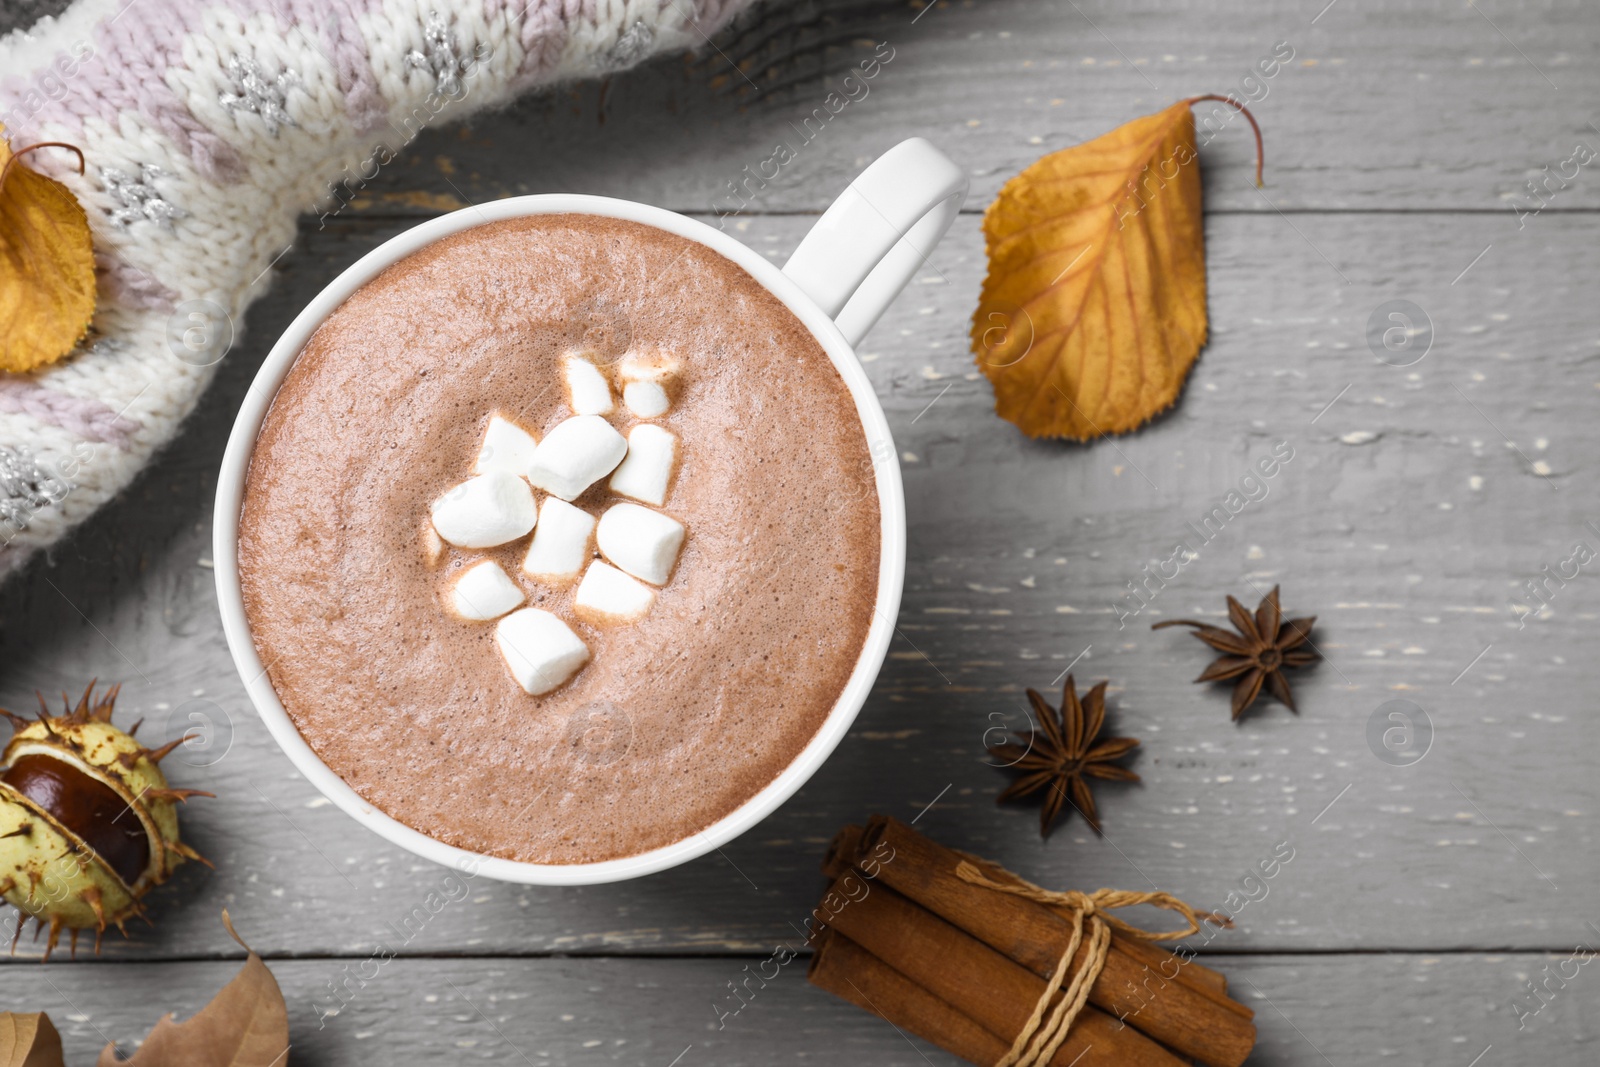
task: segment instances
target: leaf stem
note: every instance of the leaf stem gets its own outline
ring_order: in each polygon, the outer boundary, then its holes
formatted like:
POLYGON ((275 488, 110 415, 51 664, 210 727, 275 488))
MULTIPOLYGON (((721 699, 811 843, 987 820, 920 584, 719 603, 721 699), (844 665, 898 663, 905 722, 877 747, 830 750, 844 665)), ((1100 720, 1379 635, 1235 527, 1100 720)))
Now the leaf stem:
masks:
POLYGON ((38 142, 24 147, 14 152, 0 171, 0 188, 2 188, 12 166, 24 155, 35 150, 48 147, 64 148, 76 153, 78 162, 78 173, 82 176, 85 171, 85 157, 81 149, 74 145, 64 142, 38 142))
POLYGON ((1232 97, 1216 94, 1203 94, 1186 99, 1184 103, 1191 106, 1199 102, 1208 100, 1222 102, 1232 106, 1246 117, 1253 129, 1257 148, 1255 184, 1259 188, 1263 186, 1264 149, 1261 130, 1255 118, 1249 109, 1232 97))

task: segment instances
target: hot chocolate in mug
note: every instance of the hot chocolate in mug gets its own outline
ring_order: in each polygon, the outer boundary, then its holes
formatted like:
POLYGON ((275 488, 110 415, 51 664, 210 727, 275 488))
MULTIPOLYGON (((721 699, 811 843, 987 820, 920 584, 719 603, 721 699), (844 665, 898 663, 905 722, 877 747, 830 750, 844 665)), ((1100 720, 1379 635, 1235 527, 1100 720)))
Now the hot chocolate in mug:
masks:
POLYGON ((961 170, 927 141, 913 138, 894 147, 869 166, 822 215, 782 269, 724 232, 668 210, 626 201, 586 195, 546 194, 510 198, 461 210, 423 223, 385 242, 342 273, 300 313, 276 343, 257 374, 237 417, 222 462, 213 524, 215 571, 225 636, 249 697, 274 738, 297 768, 321 793, 358 821, 395 844, 442 865, 471 868, 488 877, 526 884, 571 885, 610 882, 646 875, 690 860, 724 844, 758 823, 803 785, 843 738, 862 706, 887 653, 902 594, 906 546, 906 522, 900 472, 887 420, 853 348, 919 268, 954 220, 968 187, 961 170), (774 778, 727 815, 680 840, 636 854, 583 863, 535 863, 475 852, 434 839, 379 810, 333 771, 304 739, 279 698, 252 638, 239 566, 240 530, 253 449, 280 387, 313 334, 349 297, 392 265, 442 239, 489 223, 546 214, 599 216, 654 228, 703 246, 739 266, 795 317, 827 355, 854 403, 871 459, 881 527, 876 590, 869 627, 851 672, 823 723, 796 757, 774 778))

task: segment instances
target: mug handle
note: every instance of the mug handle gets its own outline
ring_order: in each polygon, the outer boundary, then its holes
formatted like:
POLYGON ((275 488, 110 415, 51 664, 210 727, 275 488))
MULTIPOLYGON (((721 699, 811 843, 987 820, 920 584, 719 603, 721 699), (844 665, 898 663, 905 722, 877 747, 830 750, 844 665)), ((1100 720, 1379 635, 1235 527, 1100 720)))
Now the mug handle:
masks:
POLYGON ((910 138, 891 148, 864 170, 821 216, 783 267, 783 273, 800 287, 835 322, 853 348, 921 266, 954 221, 968 189, 967 177, 953 162, 924 138, 910 138))

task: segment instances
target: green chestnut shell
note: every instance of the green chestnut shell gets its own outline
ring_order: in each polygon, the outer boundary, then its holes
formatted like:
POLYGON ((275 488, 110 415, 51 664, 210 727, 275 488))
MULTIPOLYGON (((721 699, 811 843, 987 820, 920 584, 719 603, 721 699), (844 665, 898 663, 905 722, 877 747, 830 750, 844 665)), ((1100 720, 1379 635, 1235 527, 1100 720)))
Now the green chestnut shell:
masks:
POLYGON ((144 913, 138 901, 152 888, 166 881, 185 858, 206 861, 180 841, 176 805, 199 791, 171 789, 158 764, 182 739, 152 751, 110 722, 117 688, 95 701, 92 682, 77 705, 52 718, 45 709, 36 721, 0 711, 13 722, 15 732, 0 757, 0 896, 21 911, 12 949, 28 916, 49 933, 44 959, 56 947, 62 928, 69 930, 74 953, 80 930, 95 929, 97 951, 106 926, 115 925, 126 934, 125 919, 144 913))

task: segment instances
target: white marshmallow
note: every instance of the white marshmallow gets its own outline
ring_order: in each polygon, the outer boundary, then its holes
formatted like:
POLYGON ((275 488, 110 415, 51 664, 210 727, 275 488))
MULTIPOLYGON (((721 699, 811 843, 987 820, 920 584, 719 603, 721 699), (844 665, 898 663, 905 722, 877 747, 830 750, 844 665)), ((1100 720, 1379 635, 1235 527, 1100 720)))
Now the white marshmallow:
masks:
POLYGON ((589 360, 580 356, 568 356, 565 361, 565 376, 570 407, 577 415, 602 415, 610 413, 614 407, 611 387, 604 373, 589 360))
POLYGON ((611 478, 609 485, 614 492, 659 507, 665 503, 676 459, 677 439, 670 431, 655 425, 639 424, 628 433, 628 453, 611 478))
POLYGON ((604 419, 597 415, 580 415, 565 420, 552 429, 535 450, 526 472, 527 478, 533 485, 567 501, 571 501, 582 493, 593 483, 611 472, 623 458, 627 450, 627 441, 604 419))
POLYGON ((531 546, 522 566, 525 573, 542 579, 568 579, 577 576, 591 557, 590 542, 596 523, 595 518, 585 511, 554 496, 547 496, 540 505, 539 518, 531 546))
POLYGON ((522 479, 500 470, 491 470, 451 489, 432 503, 432 523, 440 537, 451 544, 465 548, 489 548, 514 540, 528 533, 536 523, 537 515, 532 492, 522 479))
POLYGON ((642 418, 655 418, 665 413, 670 405, 670 391, 679 371, 679 361, 668 353, 656 350, 647 352, 629 352, 618 365, 618 375, 623 387, 624 402, 633 414, 642 418))
POLYGON ((618 367, 619 379, 625 383, 645 381, 656 382, 664 386, 677 376, 680 364, 675 357, 660 351, 631 352, 624 356, 618 367))
POLYGON ((451 603, 456 614, 471 621, 486 621, 499 617, 519 606, 525 599, 523 592, 495 561, 485 560, 469 568, 456 580, 451 593, 451 603))
POLYGON ((537 445, 536 439, 520 426, 496 414, 491 418, 474 470, 474 474, 484 474, 491 470, 499 470, 521 477, 537 445))
POLYGON ((665 413, 669 406, 668 396, 662 385, 654 381, 636 381, 627 383, 624 387, 624 401, 630 412, 639 418, 655 418, 665 413))
POLYGON ((444 543, 430 522, 422 529, 422 545, 425 558, 430 565, 437 564, 444 552, 444 543))
POLYGON ((591 563, 577 589, 573 604, 574 613, 586 621, 600 623, 618 621, 633 621, 643 616, 651 607, 656 595, 655 590, 603 561, 596 560, 591 563))
POLYGON ((667 515, 630 503, 619 503, 607 510, 597 523, 597 544, 605 558, 627 573, 658 586, 666 584, 685 536, 684 526, 667 515))
POLYGON ((514 678, 529 695, 541 695, 560 686, 588 661, 590 653, 583 641, 559 617, 541 609, 524 607, 496 623, 495 639, 500 652, 514 678))

